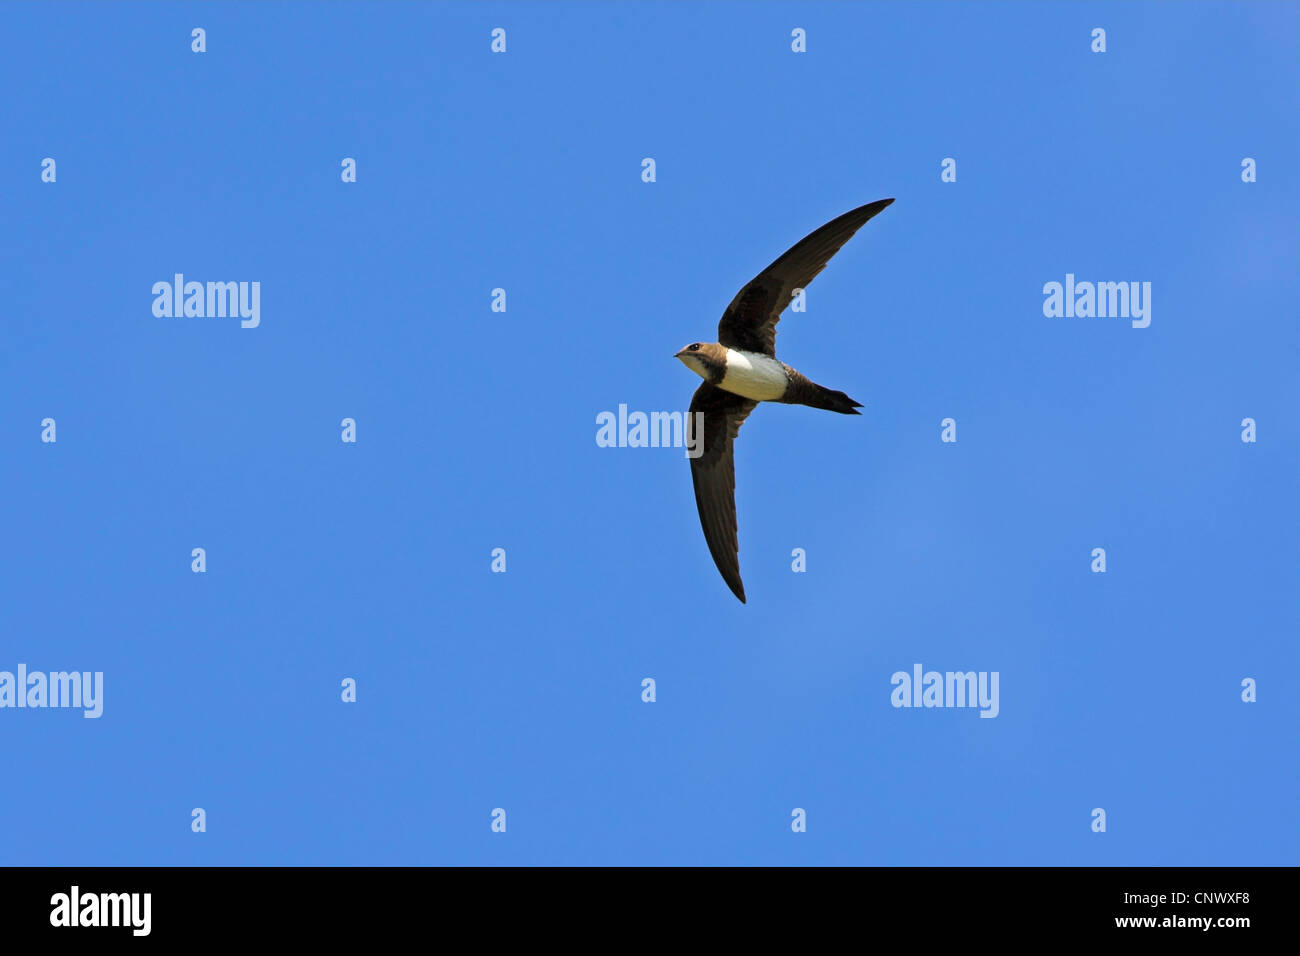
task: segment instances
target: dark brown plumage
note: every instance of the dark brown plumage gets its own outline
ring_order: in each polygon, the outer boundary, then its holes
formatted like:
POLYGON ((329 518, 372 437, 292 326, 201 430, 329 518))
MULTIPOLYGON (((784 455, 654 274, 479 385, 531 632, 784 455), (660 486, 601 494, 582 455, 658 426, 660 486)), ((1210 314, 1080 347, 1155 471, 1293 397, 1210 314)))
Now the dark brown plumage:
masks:
POLYGON ((718 325, 718 343, 692 343, 676 355, 705 380, 693 395, 688 418, 688 436, 692 445, 700 440, 701 454, 691 460, 692 478, 699 517, 709 550, 723 579, 741 602, 747 602, 739 568, 737 525, 734 498, 734 441, 742 424, 760 400, 804 405, 856 416, 860 404, 841 391, 824 388, 775 358, 776 326, 795 289, 804 289, 863 224, 894 201, 886 198, 852 210, 814 231, 769 265, 736 294, 718 325), (695 436, 696 413, 703 413, 702 435, 695 436))
POLYGON ((737 293, 719 323, 718 340, 723 346, 775 356, 776 326, 795 289, 804 288, 823 270, 829 261, 858 229, 895 200, 889 198, 861 206, 829 222, 810 234, 769 265, 737 293))
POLYGON ((717 567, 726 583, 743 604, 746 600, 739 568, 737 529, 734 499, 734 467, 733 442, 744 420, 758 403, 726 391, 706 382, 693 394, 688 417, 688 437, 692 445, 703 440, 701 455, 691 460, 692 476, 697 508, 707 544, 717 567), (703 436, 695 436, 696 412, 703 412, 703 436))

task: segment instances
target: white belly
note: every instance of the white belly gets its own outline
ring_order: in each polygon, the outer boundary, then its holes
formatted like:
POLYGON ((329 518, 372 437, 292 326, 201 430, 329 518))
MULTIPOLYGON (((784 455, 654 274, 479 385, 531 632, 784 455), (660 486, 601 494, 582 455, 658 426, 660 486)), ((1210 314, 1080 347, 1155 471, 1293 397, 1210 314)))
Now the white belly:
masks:
POLYGON ((784 395, 788 382, 784 367, 776 360, 763 354, 728 349, 726 356, 726 372, 718 386, 725 390, 755 400, 776 400, 784 395))

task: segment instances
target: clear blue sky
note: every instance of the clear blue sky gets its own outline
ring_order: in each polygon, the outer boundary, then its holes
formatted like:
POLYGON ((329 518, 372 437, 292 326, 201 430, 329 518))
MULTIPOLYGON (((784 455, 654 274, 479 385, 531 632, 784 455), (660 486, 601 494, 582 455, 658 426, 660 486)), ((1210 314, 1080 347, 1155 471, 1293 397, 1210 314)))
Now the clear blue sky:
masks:
POLYGON ((1298 369, 1298 26, 1296 4, 58 4, 0 6, 1 438, 0 669, 103 671, 105 712, 0 709, 0 862, 24 864, 1295 864, 1297 857, 1298 369), (708 558, 681 449, 597 447, 600 411, 684 409, 698 380, 670 356, 687 341, 714 339, 718 316, 739 287, 798 238, 846 209, 889 195, 898 200, 847 244, 780 327, 779 357, 866 404, 861 419, 785 405, 758 408, 736 444, 741 558, 750 604, 733 600, 708 558), (153 316, 151 286, 179 272, 196 281, 260 281, 261 323, 153 316), (999 672, 1001 713, 891 707, 892 673, 924 669, 999 672), (1044 283, 1081 280, 1151 282, 1152 323, 1043 316, 1044 283), (491 28, 507 29, 507 53, 490 53, 491 28), (340 182, 342 158, 357 159, 358 182, 340 182), (1107 52, 1090 52, 1092 28, 1107 29, 1107 52), (192 548, 206 548, 207 573, 191 573, 192 548), (191 53, 190 29, 202 26, 208 52, 191 53), (957 420, 957 444, 939 441, 945 417, 957 420), (957 159, 957 182, 940 182, 943 158, 957 159), (344 417, 357 420, 357 443, 339 440, 344 417), (1242 158, 1257 161, 1258 182, 1241 182, 1242 158), (1242 679, 1258 681, 1258 702, 1242 703, 1242 679), (807 30, 807 53, 790 51, 793 28, 807 30))

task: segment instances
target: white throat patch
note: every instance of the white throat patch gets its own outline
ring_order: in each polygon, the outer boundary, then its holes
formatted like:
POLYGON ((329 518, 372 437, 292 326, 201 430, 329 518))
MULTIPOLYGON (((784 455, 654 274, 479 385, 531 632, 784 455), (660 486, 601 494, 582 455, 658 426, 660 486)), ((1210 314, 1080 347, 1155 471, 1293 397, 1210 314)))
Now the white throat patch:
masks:
POLYGON ((780 399, 784 394, 789 383, 784 367, 774 358, 758 353, 728 349, 726 355, 726 371, 719 385, 722 389, 744 397, 759 401, 780 399))
POLYGON ((684 365, 701 377, 707 379, 708 375, 708 371, 696 355, 689 354, 685 354, 678 356, 684 365))

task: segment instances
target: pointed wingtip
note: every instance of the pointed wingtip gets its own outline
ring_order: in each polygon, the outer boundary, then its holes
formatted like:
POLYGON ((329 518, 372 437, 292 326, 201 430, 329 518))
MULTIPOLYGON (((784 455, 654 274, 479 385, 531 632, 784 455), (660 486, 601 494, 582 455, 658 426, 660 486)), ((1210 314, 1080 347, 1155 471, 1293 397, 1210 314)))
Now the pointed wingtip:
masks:
POLYGON ((875 201, 864 205, 854 212, 861 213, 865 212, 866 216, 868 220, 878 214, 894 202, 893 197, 875 201))

